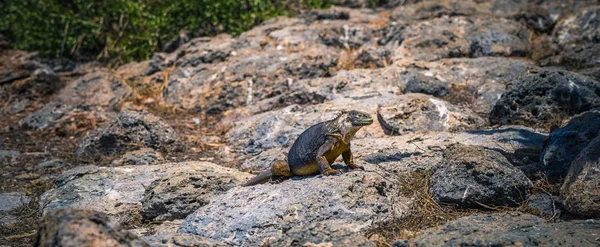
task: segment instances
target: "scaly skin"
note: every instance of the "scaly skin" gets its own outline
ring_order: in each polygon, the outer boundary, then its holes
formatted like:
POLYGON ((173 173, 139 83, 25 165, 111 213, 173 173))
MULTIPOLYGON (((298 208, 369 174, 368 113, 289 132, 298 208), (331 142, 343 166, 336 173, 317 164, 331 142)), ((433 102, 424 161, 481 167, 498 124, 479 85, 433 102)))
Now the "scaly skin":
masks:
POLYGON ((255 185, 269 181, 278 182, 288 177, 295 176, 312 175, 320 173, 327 176, 339 173, 339 171, 331 168, 331 165, 341 154, 346 165, 352 169, 365 169, 354 163, 350 142, 358 130, 362 127, 373 123, 372 117, 367 113, 356 111, 344 111, 332 120, 316 124, 307 129, 296 139, 289 152, 287 157, 287 161, 277 161, 272 165, 271 169, 258 175, 244 184, 244 186, 255 185))

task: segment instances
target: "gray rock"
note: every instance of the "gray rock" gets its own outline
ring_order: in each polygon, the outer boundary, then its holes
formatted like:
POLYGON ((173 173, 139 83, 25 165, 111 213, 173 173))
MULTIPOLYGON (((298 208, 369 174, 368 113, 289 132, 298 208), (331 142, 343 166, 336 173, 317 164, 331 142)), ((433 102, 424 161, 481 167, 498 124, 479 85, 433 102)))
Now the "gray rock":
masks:
POLYGON ((90 210, 72 209, 59 209, 46 215, 41 223, 35 242, 33 246, 37 247, 56 246, 73 247, 86 246, 97 246, 97 245, 114 247, 127 246, 133 247, 150 246, 134 235, 123 229, 109 218, 106 214, 90 210))
POLYGON ((440 226, 426 230, 418 237, 409 241, 410 246, 524 246, 598 246, 600 242, 599 236, 600 222, 596 220, 579 220, 556 223, 547 223, 541 218, 532 215, 524 214, 497 213, 488 215, 481 214, 463 217, 440 226))
POLYGON ((151 220, 160 221, 178 219, 182 219, 193 212, 197 209, 209 203, 214 195, 221 194, 238 184, 246 175, 233 170, 218 166, 205 164, 201 166, 196 165, 192 171, 186 170, 182 170, 172 173, 167 177, 163 177, 152 182, 145 190, 140 213, 145 221, 151 220))
POLYGON ((177 230, 179 226, 185 220, 181 219, 176 220, 159 222, 154 222, 149 224, 145 224, 140 227, 129 230, 135 234, 141 237, 153 235, 171 235, 176 234, 177 230))
POLYGON ((429 96, 421 94, 406 94, 391 99, 379 105, 377 112, 377 119, 384 130, 386 134, 393 135, 403 134, 409 132, 444 131, 456 131, 474 129, 483 125, 485 121, 470 110, 455 106, 442 100, 429 96))
MULTIPOLYGON (((269 46, 264 48, 248 47, 238 50, 231 50, 237 41, 226 37, 218 37, 203 45, 202 48, 190 46, 186 48, 186 55, 176 60, 177 68, 170 74, 168 86, 163 90, 163 96, 167 104, 181 108, 212 113, 219 113, 234 108, 249 104, 249 101, 269 98, 279 95, 288 90, 286 83, 288 79, 298 79, 324 77, 329 75, 330 68, 336 65, 334 60, 338 55, 321 43, 309 46, 301 52, 289 52, 285 49, 269 46), (227 49, 224 54, 239 54, 219 63, 211 64, 200 61, 196 64, 190 62, 192 56, 197 56, 203 52, 212 53, 227 49)), ((294 35, 302 34, 306 26, 296 27, 289 27, 294 35)), ((303 36, 297 37, 301 40, 294 42, 294 37, 287 36, 280 42, 302 43, 303 36)), ((279 30, 274 30, 270 32, 275 34, 279 30)), ((317 38, 316 34, 309 34, 317 38)))
POLYGON ((600 213, 600 136, 597 136, 586 148, 581 151, 577 157, 572 163, 561 189, 561 196, 563 199, 563 203, 567 211, 576 214, 591 217, 597 217, 600 213))
MULTIPOLYGON (((407 19, 397 18, 398 24, 404 27, 402 28, 391 26, 389 32, 396 32, 400 33, 391 37, 387 37, 385 42, 380 42, 393 49, 396 44, 388 40, 396 40, 401 41, 392 56, 393 63, 401 63, 411 61, 435 61, 446 58, 497 56, 513 56, 520 57, 527 56, 529 47, 528 40, 528 31, 526 27, 514 20, 502 18, 471 16, 461 14, 457 15, 442 15, 442 17, 406 23, 407 19)), ((460 10, 471 12, 467 9, 460 10)), ((398 13, 398 8, 393 14, 398 13)), ((440 5, 430 7, 436 8, 440 5)))
POLYGON ((596 42, 600 37, 600 6, 587 5, 586 8, 581 9, 574 14, 567 17, 556 26, 554 32, 554 39, 565 49, 574 48, 584 42, 596 42))
MULTIPOLYGON (((230 146, 242 149, 240 153, 256 155, 263 151, 274 148, 287 148, 291 146, 296 137, 300 135, 307 128, 317 123, 333 119, 340 110, 348 110, 352 109, 364 111, 370 113, 374 116, 378 104, 383 102, 391 97, 391 95, 383 95, 380 97, 372 97, 356 100, 349 98, 340 98, 317 105, 313 106, 304 106, 292 105, 282 109, 263 113, 252 116, 240 116, 236 118, 229 118, 227 122, 237 124, 226 134, 226 140, 230 146)), ((357 134, 356 138, 360 138, 368 132, 382 132, 378 126, 371 125, 362 129, 357 134)))
POLYGON ((471 109, 480 115, 488 116, 494 106, 501 96, 506 90, 506 86, 512 83, 528 70, 538 66, 522 59, 499 57, 483 57, 479 58, 464 58, 444 59, 437 62, 428 63, 427 67, 418 71, 428 77, 437 79, 443 83, 448 83, 448 94, 441 98, 455 105, 465 106, 471 109))
POLYGON ((504 19, 486 19, 479 22, 476 22, 475 26, 468 29, 468 32, 466 36, 470 43, 469 46, 470 57, 497 56, 507 56, 526 57, 529 53, 530 48, 528 43, 529 31, 521 25, 512 20, 504 19))
POLYGON ((549 194, 541 193, 543 194, 532 194, 527 200, 527 207, 528 209, 536 211, 541 215, 546 217, 555 218, 561 215, 562 211, 563 211, 560 198, 549 194))
POLYGON ((597 6, 597 3, 591 4, 588 5, 578 10, 574 13, 566 17, 556 25, 553 35, 553 39, 559 46, 554 56, 542 61, 542 65, 558 65, 573 69, 577 69, 595 67, 600 67, 600 63, 597 58, 600 56, 600 45, 597 43, 600 38, 600 7, 597 6))
POLYGON ((0 227, 6 227, 17 222, 17 217, 11 213, 12 210, 22 206, 28 205, 31 200, 31 198, 27 196, 23 193, 10 192, 8 193, 0 193, 0 227))
POLYGON ((21 156, 21 152, 17 151, 9 150, 0 150, 0 162, 9 162, 14 161, 17 157, 21 156))
POLYGON ((40 163, 36 165, 36 169, 49 169, 60 168, 64 167, 68 165, 64 160, 60 159, 53 159, 51 160, 45 161, 40 163))
POLYGON ((479 147, 469 146, 458 144, 444 151, 443 160, 433 172, 429 190, 432 194, 434 200, 440 203, 456 204, 462 207, 475 208, 483 206, 517 206, 530 195, 533 184, 522 171, 515 167, 503 156, 498 152, 479 147))
POLYGON ((387 49, 383 48, 366 48, 360 50, 358 54, 354 63, 354 68, 363 68, 367 69, 378 68, 382 68, 388 66, 392 64, 391 57, 391 51, 387 49))
POLYGON ((287 160, 287 155, 289 148, 285 147, 286 148, 273 148, 262 151, 259 153, 244 160, 240 165, 240 169, 244 171, 252 171, 256 172, 263 171, 271 167, 274 162, 280 160, 287 160))
POLYGON ((315 176, 293 178, 278 184, 264 184, 251 187, 236 187, 215 198, 208 204, 187 217, 177 232, 194 234, 230 245, 257 245, 266 244, 280 246, 316 244, 330 244, 334 246, 374 246, 359 233, 376 222, 398 218, 408 211, 410 199, 397 196, 398 185, 389 181, 384 177, 389 175, 376 166, 365 164, 367 172, 351 171, 338 176, 327 177, 315 176), (378 172, 368 172, 373 170, 378 172))
POLYGON ((61 119, 71 111, 73 107, 62 103, 57 101, 44 104, 43 108, 31 114, 19 122, 22 127, 28 129, 37 129, 39 130, 44 129, 50 126, 61 119))
POLYGON ((26 99, 21 99, 16 101, 3 109, 4 113, 9 114, 16 114, 25 112, 30 105, 31 105, 31 101, 29 99, 25 98, 26 99))
POLYGON ((165 160, 161 153, 153 149, 149 148, 141 148, 143 149, 128 152, 123 155, 121 159, 113 161, 113 165, 153 165, 158 164, 165 161, 165 160))
POLYGON ((448 83, 445 83, 434 77, 424 75, 420 73, 414 73, 408 78, 404 92, 405 94, 410 93, 418 93, 430 95, 437 97, 443 97, 447 95, 449 90, 448 83))
POLYGON ((15 208, 28 204, 31 200, 29 197, 22 193, 10 192, 8 193, 1 193, 0 196, 0 213, 6 213, 10 211, 15 208))
MULTIPOLYGON (((55 188, 44 193, 41 197, 41 207, 44 214, 60 208, 74 208, 89 209, 103 212, 122 224, 134 224, 142 219, 141 213, 155 216, 166 215, 180 211, 192 205, 200 205, 191 198, 207 201, 210 196, 223 191, 214 191, 200 187, 194 187, 194 184, 178 184, 188 186, 181 190, 176 190, 168 184, 169 180, 182 182, 191 181, 210 181, 214 184, 222 183, 223 188, 231 185, 232 181, 240 183, 248 179, 250 174, 242 173, 210 163, 202 162, 188 162, 145 166, 102 167, 90 166, 78 167, 63 173, 55 181, 55 188), (165 206, 163 211, 157 205, 173 202, 173 204, 165 206), (165 194, 153 195, 154 190, 165 194)), ((148 221, 154 218, 148 216, 148 221)))
POLYGON ((194 235, 188 234, 162 234, 149 236, 142 238, 152 247, 171 247, 175 246, 182 247, 203 247, 224 246, 228 246, 223 244, 218 244, 206 238, 194 235))
POLYGON ((96 158, 109 155, 119 154, 124 152, 138 149, 142 146, 162 151, 173 152, 182 148, 180 139, 172 127, 167 124, 163 119, 145 111, 140 112, 132 111, 123 111, 115 118, 101 128, 90 133, 82 142, 76 153, 79 158, 96 158))
MULTIPOLYGON (((600 63, 597 59, 600 55, 600 45, 597 43, 585 43, 587 44, 577 45, 571 49, 563 50, 558 54, 554 56, 549 57, 539 62, 543 66, 563 66, 572 70, 576 70, 580 73, 585 74, 585 73, 579 69, 596 69, 596 70, 600 67, 600 63)), ((592 77, 598 80, 598 77, 592 77)))
MULTIPOLYGON (((469 43, 465 38, 464 34, 468 28, 473 27, 472 20, 466 17, 451 17, 443 16, 441 17, 417 22, 405 25, 405 28, 401 31, 401 36, 393 39, 402 41, 398 48, 394 49, 392 57, 394 64, 400 64, 411 61, 435 61, 446 58, 468 57, 469 51, 469 43)), ((394 48, 394 42, 386 44, 388 48, 394 48)))
POLYGON ((566 124, 563 127, 552 132, 544 144, 544 147, 540 157, 541 164, 544 169, 547 176, 552 180, 556 180, 567 175, 571 163, 586 146, 595 138, 600 135, 600 129, 596 126, 600 126, 600 111, 589 111, 574 117, 566 124))
POLYGON ((542 70, 525 75, 512 85, 496 104, 490 114, 489 119, 492 124, 523 124, 529 126, 533 126, 548 127, 548 125, 559 123, 564 118, 578 114, 585 111, 600 107, 600 96, 595 92, 600 92, 600 83, 588 77, 576 73, 559 70, 542 70))
MULTIPOLYGON (((508 1, 496 0, 484 1, 462 0, 451 0, 429 1, 412 0, 410 1, 400 1, 401 5, 394 9, 391 18, 394 20, 409 20, 413 21, 428 20, 446 16, 475 16, 498 17, 510 17, 518 13, 521 8, 523 8, 524 1, 508 1)), ((399 2, 397 1, 387 0, 387 2, 399 2)))
POLYGON ((121 102, 131 94, 131 89, 123 83, 112 73, 106 69, 101 69, 89 73, 76 80, 68 83, 64 88, 59 91, 54 100, 47 104, 41 109, 28 116, 20 122, 22 127, 30 129, 44 129, 60 121, 70 114, 74 114, 75 110, 82 111, 93 111, 109 112, 120 108, 121 102))
POLYGON ((331 1, 331 5, 332 4, 340 6, 345 6, 353 8, 360 8, 369 7, 368 4, 369 1, 365 0, 335 0, 331 1))

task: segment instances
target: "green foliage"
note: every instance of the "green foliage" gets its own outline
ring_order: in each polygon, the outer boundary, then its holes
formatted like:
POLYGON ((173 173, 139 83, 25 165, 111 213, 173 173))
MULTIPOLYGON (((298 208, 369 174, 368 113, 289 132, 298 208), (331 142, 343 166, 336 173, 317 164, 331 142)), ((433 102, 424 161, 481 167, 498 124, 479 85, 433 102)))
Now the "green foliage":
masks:
POLYGON ((152 53, 160 49, 161 44, 177 36, 179 30, 190 30, 194 36, 213 35, 220 32, 226 32, 236 35, 269 18, 280 15, 290 15, 300 7, 320 8, 329 6, 327 0, 142 0, 105 0, 101 1, 79 0, 0 0, 0 33, 10 40, 15 48, 32 51, 37 49, 43 57, 68 57, 78 59, 96 59, 120 63, 136 60, 148 59, 152 53), (303 6, 292 6, 301 2, 303 6))

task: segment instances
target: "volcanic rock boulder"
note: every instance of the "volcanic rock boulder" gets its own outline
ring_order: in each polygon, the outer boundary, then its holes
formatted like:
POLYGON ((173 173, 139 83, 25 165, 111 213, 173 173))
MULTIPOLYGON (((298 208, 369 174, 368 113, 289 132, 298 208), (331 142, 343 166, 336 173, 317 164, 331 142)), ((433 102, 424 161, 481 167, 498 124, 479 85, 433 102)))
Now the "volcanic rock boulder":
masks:
POLYGON ((117 224, 109 219, 107 215, 103 213, 90 210, 72 209, 59 209, 46 215, 41 223, 35 242, 34 246, 39 247, 50 247, 54 246, 75 247, 88 247, 96 246, 119 247, 145 247, 149 245, 134 235, 123 229, 117 224))
POLYGON ((581 151, 577 157, 571 164, 569 172, 561 189, 561 194, 565 208, 570 212, 576 214, 591 217, 595 217, 600 215, 600 136, 597 136, 586 148, 581 151))
POLYGON ((143 238, 151 247, 172 247, 176 246, 187 247, 211 247, 220 246, 224 247, 228 245, 215 243, 215 242, 195 235, 187 234, 159 234, 155 235, 147 236, 143 238))
POLYGON ((588 221, 579 220, 556 223, 547 223, 541 218, 527 214, 496 213, 488 215, 479 214, 463 217, 440 226, 426 230, 418 237, 406 242, 406 245, 399 244, 398 246, 512 246, 599 246, 598 230, 600 226, 600 222, 592 220, 588 221))
POLYGON ((407 80, 406 86, 404 92, 405 94, 410 93, 420 93, 430 95, 437 97, 443 97, 447 95, 449 90, 448 83, 443 82, 436 78, 431 76, 426 76, 420 73, 412 73, 407 80))
POLYGON ((395 135, 412 132, 435 131, 456 131, 473 129, 483 125, 485 121, 469 110, 455 106, 442 100, 429 96, 421 94, 406 94, 394 98, 380 105, 377 111, 377 117, 386 134, 395 135))
POLYGON ((104 112, 110 112, 120 108, 120 103, 128 97, 131 93, 131 89, 109 71, 105 69, 100 69, 89 73, 74 81, 68 83, 66 87, 59 92, 53 101, 47 104, 41 109, 21 120, 20 125, 29 129, 44 129, 54 124, 75 111, 104 112))
POLYGON ((548 178, 552 180, 556 180, 567 175, 572 162, 585 147, 600 134, 600 111, 589 111, 574 117, 563 127, 552 132, 544 144, 540 159, 541 164, 548 178))
POLYGON ((557 24, 553 34, 553 38, 560 48, 557 52, 559 54, 542 61, 543 65, 561 65, 573 69, 596 68, 596 70, 600 68, 600 64, 597 59, 600 55, 600 46, 598 40, 600 40, 600 9, 596 2, 595 6, 590 4, 588 8, 582 8, 575 13, 565 18, 557 24))
POLYGON ((55 188, 41 195, 42 212, 47 213, 63 207, 97 210, 105 213, 122 224, 136 224, 143 220, 149 221, 182 218, 190 212, 210 201, 213 195, 222 193, 236 184, 240 184, 249 178, 250 174, 240 172, 210 163, 202 162, 185 162, 146 166, 142 165, 114 167, 81 166, 65 172, 54 181, 55 188))
POLYGON ((165 161, 164 157, 157 151, 153 149, 149 148, 144 148, 126 153, 121 157, 121 159, 113 161, 112 164, 117 166, 122 165, 152 165, 160 163, 165 161))
POLYGON ((523 172, 514 166, 503 156, 499 152, 479 147, 458 144, 448 148, 444 152, 442 161, 433 172, 429 189, 435 201, 442 203, 456 204, 462 207, 503 206, 516 206, 528 198, 533 185, 523 172))
POLYGON ((142 202, 142 208, 140 212, 144 220, 153 220, 160 221, 178 219, 182 219, 193 212, 197 209, 209 203, 214 195, 223 193, 244 181, 249 175, 230 169, 207 163, 201 163, 201 165, 193 165, 193 163, 185 163, 192 166, 185 170, 181 169, 169 175, 156 180, 147 187, 144 193, 144 198, 142 202))
POLYGON ((383 176, 391 175, 374 165, 365 164, 366 171, 348 171, 338 176, 326 177, 322 176, 296 177, 277 184, 265 184, 248 187, 236 187, 215 198, 208 204, 187 217, 177 232, 194 234, 230 245, 239 245, 243 243, 250 245, 268 244, 278 246, 321 244, 330 244, 342 246, 373 246, 359 232, 376 222, 402 217, 408 211, 409 199, 397 196, 397 185, 383 176))
POLYGON ((17 222, 18 220, 16 216, 12 214, 11 210, 12 211, 17 208, 27 205, 31 200, 31 198, 27 196, 23 193, 11 192, 6 193, 0 193, 0 227, 7 227, 12 224, 17 222))
POLYGON ((559 123, 566 117, 571 116, 593 109, 600 107, 600 83, 588 77, 576 73, 560 70, 543 70, 534 72, 525 75, 512 85, 508 89, 496 104, 489 117, 490 123, 495 124, 521 124, 529 126, 548 127, 548 125, 559 123))
POLYGON ((171 127, 161 118, 144 111, 140 112, 132 111, 123 111, 111 121, 101 128, 90 133, 82 142, 76 153, 79 158, 97 158, 139 149, 140 147, 146 147, 161 151, 171 152, 176 151, 182 148, 180 139, 172 127, 171 127))
POLYGON ((561 203, 561 199, 557 196, 549 194, 541 193, 539 194, 534 194, 529 197, 527 201, 527 208, 531 210, 537 211, 541 215, 547 217, 555 217, 559 216, 564 210, 561 203))

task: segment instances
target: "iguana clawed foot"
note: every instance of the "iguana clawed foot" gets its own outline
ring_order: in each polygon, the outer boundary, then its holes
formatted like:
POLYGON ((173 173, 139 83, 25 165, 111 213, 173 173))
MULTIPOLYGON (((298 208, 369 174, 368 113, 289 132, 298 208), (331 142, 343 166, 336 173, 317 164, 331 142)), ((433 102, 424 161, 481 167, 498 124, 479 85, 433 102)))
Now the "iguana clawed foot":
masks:
POLYGON ((364 167, 359 165, 354 164, 350 164, 346 166, 349 166, 347 167, 353 170, 357 169, 362 170, 364 171, 365 169, 364 167))
POLYGON ((331 168, 330 169, 324 170, 322 173, 322 175, 328 176, 332 175, 336 175, 341 174, 341 171, 331 168))
POLYGON ((285 179, 285 177, 273 177, 270 179, 270 183, 273 184, 278 184, 284 181, 285 179))

